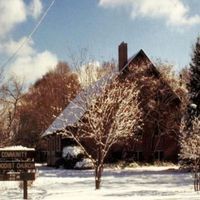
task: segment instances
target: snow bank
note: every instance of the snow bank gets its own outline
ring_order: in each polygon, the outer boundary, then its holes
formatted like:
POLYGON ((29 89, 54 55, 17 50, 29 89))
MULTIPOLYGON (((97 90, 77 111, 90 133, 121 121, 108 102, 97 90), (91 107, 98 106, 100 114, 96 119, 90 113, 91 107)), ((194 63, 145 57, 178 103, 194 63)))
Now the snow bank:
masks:
POLYGON ((62 153, 62 157, 65 158, 70 158, 68 157, 76 158, 79 154, 83 154, 83 150, 78 146, 66 146, 68 147, 64 147, 62 153))
POLYGON ((94 167, 94 166, 90 159, 86 158, 87 159, 83 159, 83 160, 76 163, 74 168, 77 169, 90 169, 94 167))
POLYGON ((58 169, 61 165, 62 166, 67 169, 89 169, 93 168, 93 165, 90 159, 84 158, 84 153, 80 146, 68 146, 66 147, 64 147, 62 153, 62 162, 58 163, 58 169))

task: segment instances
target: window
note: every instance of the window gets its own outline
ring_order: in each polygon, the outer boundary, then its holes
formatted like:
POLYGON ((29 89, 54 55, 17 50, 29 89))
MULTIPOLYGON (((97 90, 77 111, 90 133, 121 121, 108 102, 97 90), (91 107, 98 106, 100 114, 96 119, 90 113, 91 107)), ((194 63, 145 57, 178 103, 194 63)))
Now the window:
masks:
POLYGON ((157 150, 159 151, 155 151, 154 154, 154 160, 162 161, 164 158, 164 152, 161 150, 157 150))
POLYGON ((135 152, 134 153, 134 161, 142 162, 143 160, 143 152, 141 151, 137 151, 135 152))
POLYGON ((114 151, 116 152, 112 152, 112 158, 113 162, 116 162, 122 159, 122 151, 114 151))
POLYGON ((56 145, 56 151, 59 152, 61 151, 61 135, 56 135, 55 139, 56 145))

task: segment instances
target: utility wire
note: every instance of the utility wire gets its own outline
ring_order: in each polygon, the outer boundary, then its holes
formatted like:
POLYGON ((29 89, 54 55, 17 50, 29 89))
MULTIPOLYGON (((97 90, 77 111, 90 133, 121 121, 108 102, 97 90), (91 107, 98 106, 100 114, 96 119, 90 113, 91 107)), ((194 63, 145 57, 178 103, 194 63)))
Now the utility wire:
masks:
POLYGON ((25 44, 31 40, 31 38, 36 31, 37 31, 39 27, 42 23, 45 18, 50 10, 54 4, 56 0, 52 0, 51 4, 49 6, 41 17, 40 19, 34 28, 29 34, 22 42, 12 55, 1 65, 1 69, 3 70, 5 66, 17 56, 19 52, 23 47, 25 44))

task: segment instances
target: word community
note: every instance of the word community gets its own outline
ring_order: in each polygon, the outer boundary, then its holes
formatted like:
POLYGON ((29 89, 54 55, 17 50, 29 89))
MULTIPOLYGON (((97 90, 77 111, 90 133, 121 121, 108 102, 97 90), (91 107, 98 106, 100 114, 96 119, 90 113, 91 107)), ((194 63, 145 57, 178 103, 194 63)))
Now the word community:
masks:
POLYGON ((35 156, 35 151, 31 150, 26 150, 28 151, 22 150, 24 151, 20 150, 16 151, 10 150, 0 150, 0 159, 14 159, 18 158, 21 159, 34 158, 35 156))
POLYGON ((0 157, 3 158, 27 158, 27 152, 23 151, 2 151, 4 152, 0 152, 0 157))

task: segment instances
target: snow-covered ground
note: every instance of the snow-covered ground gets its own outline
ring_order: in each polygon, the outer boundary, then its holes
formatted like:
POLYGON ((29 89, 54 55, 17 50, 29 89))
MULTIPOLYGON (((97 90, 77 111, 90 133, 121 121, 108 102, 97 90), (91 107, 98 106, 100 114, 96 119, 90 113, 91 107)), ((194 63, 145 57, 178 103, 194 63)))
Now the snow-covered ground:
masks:
MULTIPOLYGON (((32 185, 29 189, 29 199, 38 200, 102 200, 164 200, 200 200, 200 194, 193 191, 192 179, 190 173, 181 173, 168 167, 147 167, 132 169, 106 169, 104 173, 101 191, 94 191, 94 181, 93 170, 71 170, 57 169, 45 167, 39 167, 39 175, 32 185)), ((15 182, 0 182, 0 200, 19 200, 23 199, 23 195, 22 191, 19 187, 19 183, 15 182)))

